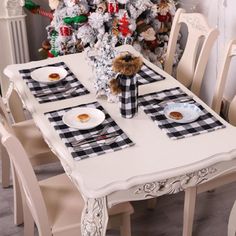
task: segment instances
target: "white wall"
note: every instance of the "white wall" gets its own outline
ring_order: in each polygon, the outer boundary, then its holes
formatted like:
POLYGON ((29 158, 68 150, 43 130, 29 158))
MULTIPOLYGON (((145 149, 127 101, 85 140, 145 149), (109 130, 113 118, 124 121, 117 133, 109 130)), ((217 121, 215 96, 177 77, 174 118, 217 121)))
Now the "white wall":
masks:
MULTIPOLYGON (((217 75, 222 62, 222 56, 224 52, 224 49, 230 39, 236 38, 236 16, 235 12, 236 6, 236 1, 234 0, 182 0, 182 7, 187 9, 190 12, 199 12, 204 14, 207 18, 210 26, 219 28, 220 33, 219 37, 213 48, 210 59, 208 63, 203 85, 203 90, 201 95, 204 100, 210 105, 217 75), (194 5, 197 8, 193 8, 194 5)), ((230 101, 235 93, 236 95, 236 66, 233 66, 234 60, 230 69, 227 86, 226 85, 225 97, 230 101)))

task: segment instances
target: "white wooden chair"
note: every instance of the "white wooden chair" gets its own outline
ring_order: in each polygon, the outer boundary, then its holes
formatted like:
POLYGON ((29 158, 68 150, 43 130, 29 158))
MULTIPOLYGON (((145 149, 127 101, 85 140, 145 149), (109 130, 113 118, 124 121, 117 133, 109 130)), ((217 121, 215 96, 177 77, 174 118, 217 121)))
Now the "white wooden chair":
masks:
POLYGON ((228 236, 235 236, 236 234, 236 200, 235 202, 231 210, 231 211, 228 224, 228 236))
MULTIPOLYGON (((236 173, 227 173, 227 174, 211 180, 196 187, 192 187, 185 190, 184 216, 183 231, 183 236, 192 236, 192 230, 194 218, 195 207, 197 194, 210 190, 214 189, 223 185, 236 181, 236 173)), ((236 40, 231 40, 227 46, 223 59, 221 69, 217 80, 212 103, 212 108, 219 114, 222 102, 228 73, 232 57, 236 56, 236 40)), ((231 124, 236 125, 236 95, 230 105, 229 109, 228 118, 231 124)), ((234 219, 234 223, 236 226, 236 216, 234 219)), ((236 213, 231 213, 233 218, 233 214, 236 215, 236 213)), ((235 236, 235 234, 231 234, 230 236, 235 236)), ((235 225, 233 229, 236 229, 235 225)), ((232 224, 232 219, 230 221, 232 224)))
POLYGON ((29 115, 27 118, 26 115, 26 110, 25 110, 20 98, 17 92, 13 89, 10 95, 9 95, 7 103, 12 120, 13 123, 16 123, 27 120, 29 119, 29 115))
POLYGON ((172 74, 177 42, 179 35, 180 30, 182 25, 186 25, 188 31, 187 40, 182 57, 178 63, 176 71, 176 79, 181 82, 185 86, 190 88, 198 97, 199 95, 203 78, 209 56, 212 46, 218 35, 218 29, 210 28, 205 18, 202 14, 198 13, 186 13, 184 9, 179 8, 176 12, 172 25, 171 31, 170 33, 165 62, 164 69, 167 73, 172 74))
MULTIPOLYGON (((24 202, 24 236, 34 236, 34 223, 35 221, 40 236, 47 236, 52 235, 56 236, 71 235, 69 236, 80 235, 80 219, 84 204, 83 199, 77 188, 72 183, 68 177, 64 174, 58 175, 38 182, 26 152, 22 145, 16 137, 7 130, 8 128, 6 122, 3 120, 0 124, 0 131, 2 138, 2 143, 8 153, 21 184, 24 202)), ((116 205, 109 210, 109 215, 111 219, 109 226, 114 227, 120 227, 122 236, 131 236, 130 223, 130 216, 133 212, 133 208, 129 202, 116 205)))
MULTIPOLYGON (((219 114, 220 112, 221 107, 223 99, 224 92, 226 84, 227 78, 228 73, 231 61, 232 58, 236 56, 236 38, 235 40, 231 40, 228 44, 227 49, 226 47, 226 52, 223 59, 223 65, 220 71, 218 80, 217 80, 215 92, 213 97, 212 106, 213 110, 219 114)), ((228 115, 228 119, 231 124, 236 126, 236 95, 231 102, 229 108, 228 115)))
MULTIPOLYGON (((20 122, 12 124, 10 120, 4 103, 0 96, 0 113, 8 125, 9 129, 15 134, 20 141, 24 147, 32 165, 35 166, 57 162, 60 160, 53 154, 48 146, 45 142, 40 132, 33 121, 34 120, 27 120, 20 122)), ((14 224, 18 225, 23 223, 22 205, 21 196, 19 193, 19 187, 16 177, 15 179, 13 175, 14 203, 14 224)), ((1 146, 2 170, 2 187, 9 187, 10 183, 10 163, 8 155, 3 146, 1 146)), ((14 170, 12 173, 14 174, 14 170)))
MULTIPOLYGON (((177 41, 178 39, 182 24, 186 24, 188 31, 188 35, 186 44, 184 50, 183 54, 177 66, 176 73, 176 79, 186 86, 190 88, 192 92, 199 96, 202 82, 205 70, 211 49, 219 33, 217 29, 210 28, 205 18, 202 14, 198 13, 186 13, 184 9, 180 8, 176 11, 171 30, 170 34, 168 46, 165 60, 164 69, 168 74, 172 74, 176 50, 177 41), (202 40, 202 44, 200 43, 202 40)), ((150 209, 154 209, 157 201, 156 198, 147 200, 149 210, 150 209)))

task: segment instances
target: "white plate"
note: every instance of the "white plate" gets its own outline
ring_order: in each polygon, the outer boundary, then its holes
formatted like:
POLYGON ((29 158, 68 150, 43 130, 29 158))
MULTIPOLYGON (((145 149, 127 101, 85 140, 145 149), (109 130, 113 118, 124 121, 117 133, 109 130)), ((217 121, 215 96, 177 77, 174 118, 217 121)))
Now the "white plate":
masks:
POLYGON ((105 119, 105 115, 101 110, 93 108, 89 108, 83 107, 85 108, 75 108, 65 113, 62 119, 64 123, 70 127, 83 130, 88 129, 90 129, 95 127, 102 123, 105 119), (87 114, 91 117, 90 118, 87 122, 82 122, 78 120, 77 116, 81 114, 87 114))
POLYGON ((189 123, 194 121, 198 119, 202 112, 201 111, 196 105, 187 103, 173 103, 165 106, 164 111, 164 115, 170 120, 179 123, 189 123), (183 118, 178 120, 170 117, 170 113, 175 111, 178 112, 179 112, 182 114, 183 118))
POLYGON ((44 67, 34 70, 31 74, 32 79, 38 82, 48 84, 52 84, 57 83, 66 77, 67 73, 67 72, 64 68, 60 67, 49 66, 45 67, 44 67), (52 73, 58 73, 60 77, 58 80, 53 81, 49 79, 49 75, 52 73))

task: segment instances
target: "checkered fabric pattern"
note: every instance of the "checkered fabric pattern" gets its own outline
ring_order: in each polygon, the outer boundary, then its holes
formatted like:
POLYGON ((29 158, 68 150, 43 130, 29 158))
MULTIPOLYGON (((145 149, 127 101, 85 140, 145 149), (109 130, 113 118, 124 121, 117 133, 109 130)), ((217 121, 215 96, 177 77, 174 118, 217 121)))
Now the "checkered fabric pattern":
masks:
POLYGON ((203 107, 195 101, 193 100, 197 106, 201 109, 202 115, 195 121, 190 123, 184 124, 177 123, 170 120, 166 118, 163 112, 164 108, 155 103, 155 98, 160 99, 164 101, 170 101, 174 99, 184 97, 188 95, 178 87, 175 88, 164 90, 160 92, 144 95, 139 97, 139 104, 144 111, 160 128, 164 130, 171 139, 179 139, 214 131, 218 129, 225 128, 225 126, 203 107))
POLYGON ((136 75, 138 81, 138 85, 141 85, 150 83, 163 80, 165 79, 165 77, 159 74, 151 68, 145 64, 144 63, 141 69, 136 75))
POLYGON ((45 113, 45 115, 49 120, 64 143, 75 160, 80 160, 96 156, 123 149, 135 145, 124 132, 116 123, 99 103, 95 101, 95 103, 86 104, 70 108, 45 113), (65 113, 71 109, 75 108, 78 107, 89 107, 96 108, 104 112, 105 116, 105 121, 97 127, 87 130, 79 130, 69 127, 63 123, 62 118, 65 113), (119 135, 115 141, 109 145, 102 143, 98 141, 95 145, 88 144, 79 148, 74 148, 71 143, 77 140, 82 140, 91 137, 92 135, 96 135, 97 132, 103 129, 107 124, 110 128, 107 130, 107 134, 114 132, 117 132, 119 135))
POLYGON ((88 94, 89 92, 80 82, 64 62, 60 62, 54 64, 48 65, 46 66, 51 66, 60 67, 64 68, 68 73, 65 79, 55 84, 51 84, 49 85, 41 83, 34 81, 31 77, 31 72, 41 67, 34 68, 21 70, 19 71, 26 83, 32 93, 35 97, 38 101, 39 103, 43 103, 55 101, 83 95, 88 94), (57 93, 58 89, 57 90, 57 86, 64 87, 67 83, 69 83, 71 87, 76 87, 77 89, 72 93, 57 93), (48 96, 39 97, 35 96, 36 94, 45 91, 46 89, 48 94, 48 90, 52 92, 47 95, 48 96))
POLYGON ((121 89, 121 92, 119 96, 120 110, 121 116, 125 118, 132 118, 138 111, 138 90, 137 77, 135 76, 127 76, 120 74, 117 78, 119 85, 121 89))

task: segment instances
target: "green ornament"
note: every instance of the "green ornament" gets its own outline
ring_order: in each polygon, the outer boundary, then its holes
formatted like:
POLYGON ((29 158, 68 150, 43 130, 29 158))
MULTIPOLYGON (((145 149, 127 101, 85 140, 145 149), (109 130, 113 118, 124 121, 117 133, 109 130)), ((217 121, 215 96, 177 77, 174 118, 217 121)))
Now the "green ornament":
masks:
POLYGON ((53 56, 55 57, 59 56, 59 52, 55 50, 51 50, 51 52, 50 50, 51 54, 55 55, 53 56))
POLYGON ((53 30, 51 34, 51 35, 55 37, 58 36, 58 32, 55 30, 53 30))
POLYGON ((40 8, 40 6, 35 3, 31 0, 25 0, 25 2, 24 7, 29 10, 32 11, 30 10, 34 10, 40 8))
POLYGON ((88 17, 84 15, 79 15, 81 16, 70 17, 66 17, 63 19, 64 23, 71 25, 71 24, 76 23, 83 23, 87 21, 88 17))

